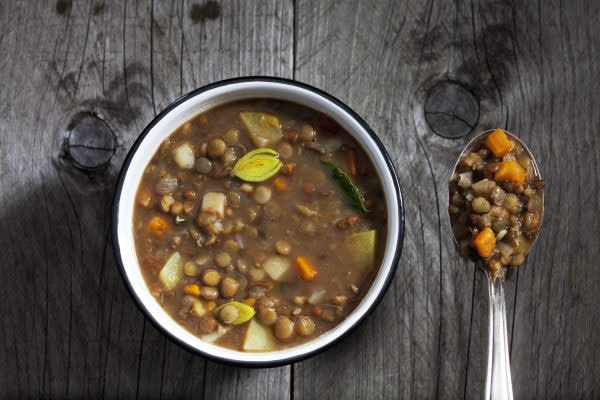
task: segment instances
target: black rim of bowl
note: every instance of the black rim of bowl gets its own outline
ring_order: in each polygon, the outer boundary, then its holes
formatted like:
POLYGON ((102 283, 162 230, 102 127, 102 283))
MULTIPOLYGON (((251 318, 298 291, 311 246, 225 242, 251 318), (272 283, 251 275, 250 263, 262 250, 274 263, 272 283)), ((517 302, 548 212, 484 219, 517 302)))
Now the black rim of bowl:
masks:
POLYGON ((116 185, 112 201, 111 232, 114 257, 120 274, 132 298, 148 320, 169 339, 186 350, 211 360, 230 365, 246 367, 274 367, 292 364, 313 356, 331 347, 357 328, 374 311, 389 288, 397 269, 403 247, 405 224, 404 206, 397 174, 390 156, 379 138, 365 121, 354 111, 344 103, 326 92, 309 85, 289 79, 263 76, 250 76, 223 80, 209 84, 189 92, 170 104, 155 117, 144 129, 135 141, 128 153, 122 165, 116 185), (350 115, 354 120, 358 122, 376 144, 384 160, 394 183, 394 187, 398 201, 399 228, 398 235, 398 244, 394 252, 392 264, 382 288, 373 302, 362 316, 337 338, 329 343, 314 350, 300 355, 272 361, 245 361, 219 357, 205 352, 181 340, 160 324, 149 311, 134 290, 129 280, 122 260, 117 231, 119 205, 124 179, 134 154, 151 129, 166 115, 182 103, 202 93, 218 87, 245 82, 260 82, 277 83, 301 88, 312 92, 332 102, 350 115))

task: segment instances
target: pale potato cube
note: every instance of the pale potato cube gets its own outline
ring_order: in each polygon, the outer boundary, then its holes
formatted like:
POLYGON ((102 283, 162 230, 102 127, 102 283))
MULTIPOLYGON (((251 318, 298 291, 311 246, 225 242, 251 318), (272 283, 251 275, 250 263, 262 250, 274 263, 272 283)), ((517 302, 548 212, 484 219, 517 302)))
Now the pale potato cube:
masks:
POLYGON ((270 257, 265 260, 262 266, 264 271, 274 280, 280 280, 285 274, 288 270, 292 262, 286 257, 275 255, 270 257))
POLYGON ((253 317, 250 321, 247 328, 242 347, 244 351, 270 351, 274 349, 276 341, 271 329, 260 324, 253 317))
POLYGON ((164 287, 168 290, 172 290, 176 286, 183 276, 183 264, 182 259, 179 253, 175 251, 170 257, 164 265, 160 272, 158 276, 164 287))
POLYGON ((194 151, 191 145, 186 142, 179 146, 173 150, 173 156, 175 161, 180 168, 185 169, 190 169, 194 167, 195 159, 194 155, 194 151))
POLYGON ((221 218, 224 216, 224 213, 226 197, 224 193, 209 192, 204 195, 202 203, 201 210, 203 212, 214 214, 221 218))
POLYGON ((351 257, 355 263, 359 268, 367 271, 372 269, 375 265, 376 257, 376 230, 370 230, 368 231, 357 232, 350 235, 345 239, 345 243, 349 251, 351 257))

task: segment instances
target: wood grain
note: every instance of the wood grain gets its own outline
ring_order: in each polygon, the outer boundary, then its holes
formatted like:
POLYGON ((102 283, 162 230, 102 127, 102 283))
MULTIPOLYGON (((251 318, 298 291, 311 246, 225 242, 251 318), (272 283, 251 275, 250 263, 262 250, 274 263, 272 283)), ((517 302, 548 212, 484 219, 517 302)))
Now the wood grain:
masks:
MULTIPOLYGON (((57 1, 0 2, 0 205, 0 239, 3 300, 0 305, 0 397, 5 398, 229 398, 233 399, 424 398, 482 398, 485 373, 487 337, 487 288, 483 274, 458 257, 448 232, 446 183, 456 156, 469 138, 446 139, 434 134, 425 121, 424 105, 430 89, 441 81, 456 81, 479 99, 479 118, 474 131, 500 126, 519 134, 536 155, 547 184, 545 217, 542 234, 526 265, 511 275, 506 286, 515 398, 598 398, 600 394, 600 336, 596 332, 600 317, 600 282, 595 273, 595 261, 600 257, 598 215, 600 207, 600 143, 596 130, 600 123, 599 3, 587 0, 524 2, 494 0, 422 1, 372 0, 361 2, 291 0, 163 1, 57 1), (406 237, 398 274, 380 306, 362 326, 327 352, 289 367, 261 370, 241 369, 208 362, 175 346, 145 320, 127 293, 114 264, 109 234, 111 196, 117 173, 132 142, 154 115, 182 94, 217 79, 256 74, 292 77, 330 92, 359 112, 381 137, 397 165, 406 207, 406 237), (83 113, 106 123, 118 143, 110 162, 95 169, 82 168, 68 146, 68 126, 83 113)), ((107 149, 79 148, 90 156, 107 149)))
POLYGON ((290 367, 244 372, 210 363, 175 346, 147 322, 129 297, 115 267, 109 238, 110 204, 115 179, 125 154, 140 131, 156 113, 185 92, 212 81, 242 74, 259 74, 292 77, 292 4, 273 1, 251 3, 231 1, 217 5, 218 15, 191 12, 197 4, 182 2, 134 2, 78 3, 64 2, 2 4, 0 44, 3 56, 2 78, 8 83, 0 88, 4 100, 0 122, 0 173, 2 178, 3 224, 14 228, 0 233, 0 243, 7 249, 2 258, 3 292, 11 294, 3 305, 0 382, 2 397, 55 398, 104 397, 109 398, 212 397, 212 393, 229 393, 232 398, 260 398, 265 389, 270 387, 274 399, 289 395, 290 367), (75 167, 65 148, 66 127, 78 112, 89 112, 105 121, 115 133, 119 145, 107 168, 99 171, 82 171, 75 167))
MULTIPOLYGON (((360 329, 335 348, 295 367, 295 398, 482 398, 487 340, 487 289, 483 274, 458 257, 448 232, 446 184, 455 159, 466 140, 450 140, 435 136, 424 120, 423 104, 429 88, 442 80, 460 81, 480 99, 480 118, 475 131, 500 126, 519 133, 539 157, 548 186, 547 214, 542 235, 526 266, 510 277, 507 287, 515 398, 593 397, 599 392, 598 378, 593 369, 599 354, 591 325, 599 320, 597 310, 587 301, 598 296, 598 279, 592 279, 589 266, 598 255, 596 227, 588 224, 597 212, 596 181, 588 167, 598 165, 598 136, 591 132, 598 116, 590 110, 598 105, 596 83, 586 75, 594 73, 598 46, 586 40, 598 34, 596 25, 582 15, 583 3, 453 2, 330 2, 317 5, 299 0, 296 9, 296 79, 322 87, 353 106, 383 138, 397 164, 406 204, 407 233, 403 253, 395 283, 376 312, 360 329), (586 181, 586 198, 579 185, 586 181), (581 177, 573 180, 574 170, 581 177)), ((590 15, 597 15, 596 7, 586 8, 590 15)))

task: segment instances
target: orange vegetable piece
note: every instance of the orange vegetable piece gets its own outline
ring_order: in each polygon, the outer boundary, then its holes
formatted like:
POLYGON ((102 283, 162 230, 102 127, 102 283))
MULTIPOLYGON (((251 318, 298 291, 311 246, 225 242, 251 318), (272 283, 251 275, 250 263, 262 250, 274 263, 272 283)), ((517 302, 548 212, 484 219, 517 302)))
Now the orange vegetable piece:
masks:
POLYGON ((485 142, 487 146, 492 152, 494 156, 499 158, 504 156, 506 154, 512 149, 513 145, 509 140, 505 132, 501 129, 495 129, 492 133, 488 135, 485 142))
POLYGON ((488 227, 483 230, 475 237, 474 242, 475 247, 480 256, 485 258, 490 256, 496 244, 496 240, 494 232, 488 227))
POLYGON ((289 163, 287 163, 282 166, 281 171, 284 174, 289 176, 290 175, 294 172, 296 165, 295 163, 291 162, 289 163))
POLYGON ((358 163, 356 151, 354 149, 350 149, 345 152, 345 159, 346 165, 348 172, 351 176, 356 176, 358 172, 358 163))
POLYGON ((150 233, 151 233, 157 236, 162 236, 168 231, 170 227, 168 222, 163 218, 159 216, 154 216, 148 223, 147 227, 150 233))
POLYGON ((200 294, 200 289, 199 285, 195 284, 188 284, 190 285, 185 285, 183 289, 186 294, 198 297, 200 294))
POLYGON ((253 307, 256 301, 256 299, 251 297, 244 299, 243 302, 241 302, 251 307, 253 307))
POLYGON ((510 181, 522 184, 526 183, 525 182, 526 176, 526 172, 524 168, 516 161, 505 161, 497 164, 499 168, 495 175, 495 181, 510 181))
POLYGON ((288 184, 287 180, 281 177, 277 177, 273 182, 274 189, 280 192, 287 190, 288 186, 288 184))
POLYGON ((297 269, 302 279, 307 281, 312 280, 316 277, 317 271, 316 269, 307 258, 300 256, 296 258, 295 263, 297 269))

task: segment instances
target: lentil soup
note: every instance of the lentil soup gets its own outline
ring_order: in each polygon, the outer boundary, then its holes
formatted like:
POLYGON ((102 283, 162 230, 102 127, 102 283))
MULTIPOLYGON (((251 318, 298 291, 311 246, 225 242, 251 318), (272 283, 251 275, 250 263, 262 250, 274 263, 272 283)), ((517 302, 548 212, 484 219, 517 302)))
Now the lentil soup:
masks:
POLYGON ((165 310, 182 326, 205 341, 240 351, 274 351, 295 346, 315 338, 337 325, 353 310, 367 291, 379 267, 384 251, 387 226, 386 206, 381 186, 373 165, 352 137, 327 116, 298 104, 264 99, 252 99, 225 104, 198 115, 181 126, 164 141, 146 168, 137 192, 133 221, 133 231, 138 260, 149 290, 165 310))
POLYGON ((540 230, 544 208, 543 199, 544 182, 536 172, 533 161, 522 146, 515 142, 503 129, 495 129, 473 145, 469 152, 463 155, 459 161, 449 184, 449 214, 453 231, 463 254, 475 260, 495 278, 503 273, 505 267, 517 267, 523 264, 528 253, 540 230))

